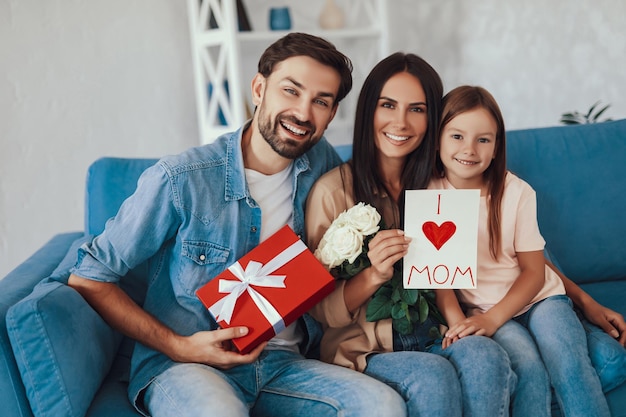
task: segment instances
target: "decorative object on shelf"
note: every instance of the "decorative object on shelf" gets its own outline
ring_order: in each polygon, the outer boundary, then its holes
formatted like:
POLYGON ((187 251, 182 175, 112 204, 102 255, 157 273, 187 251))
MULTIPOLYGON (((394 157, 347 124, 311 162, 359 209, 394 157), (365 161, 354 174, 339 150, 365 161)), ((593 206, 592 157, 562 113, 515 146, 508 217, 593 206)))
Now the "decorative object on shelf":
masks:
POLYGON ((336 4, 335 0, 326 0, 323 8, 320 14, 319 19, 319 24, 321 28, 326 29, 339 29, 344 27, 345 19, 344 13, 342 9, 336 4))
POLYGON ((592 123, 612 121, 611 117, 603 120, 599 120, 600 116, 610 107, 610 104, 607 105, 598 110, 594 114, 594 111, 600 103, 600 100, 592 105, 586 114, 581 113, 577 111, 564 113, 561 117, 560 122, 565 125, 588 124, 592 123))
MULTIPOLYGON (((240 31, 251 31, 252 29, 246 9, 243 0, 237 0, 236 5, 238 29, 240 31)), ((208 27, 211 29, 218 29, 220 26, 217 21, 214 13, 210 5, 209 8, 209 23, 208 27)), ((202 0, 199 0, 200 7, 202 4, 202 0)), ((217 4, 221 7, 221 1, 217 4)))
POLYGON ((237 0, 237 5, 238 27, 238 31, 251 31, 252 29, 248 16, 243 0, 237 0))
POLYGON ((289 7, 274 7, 270 8, 269 15, 269 26, 271 30, 291 30, 291 19, 289 7))

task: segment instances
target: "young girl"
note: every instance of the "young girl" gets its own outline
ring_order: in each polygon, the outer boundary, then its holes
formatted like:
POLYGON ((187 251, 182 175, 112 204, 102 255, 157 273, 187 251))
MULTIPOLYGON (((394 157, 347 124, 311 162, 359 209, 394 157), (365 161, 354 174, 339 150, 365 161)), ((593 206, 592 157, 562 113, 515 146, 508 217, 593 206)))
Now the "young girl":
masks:
POLYGON ((394 264, 405 255, 408 241, 401 229, 404 190, 425 188, 430 180, 443 88, 440 78, 432 67, 416 55, 395 53, 376 65, 365 80, 358 99, 354 129, 352 160, 330 171, 319 179, 310 192, 307 202, 305 221, 308 246, 315 250, 328 227, 340 213, 361 201, 376 207, 388 229, 379 231, 369 244, 370 266, 348 280, 338 280, 336 290, 311 310, 311 314, 325 326, 321 347, 322 360, 360 371, 386 383, 398 391, 406 401, 408 416, 508 416, 510 395, 514 388, 516 379, 505 350, 490 338, 478 336, 467 337, 437 355, 429 353, 430 343, 428 331, 432 324, 425 323, 417 328, 414 334, 404 335, 393 330, 391 318, 369 323, 366 318, 366 308, 373 294, 392 277, 394 264))
POLYGON ((505 127, 499 107, 490 93, 481 87, 461 86, 444 96, 444 107, 439 130, 439 149, 435 164, 435 177, 428 187, 432 189, 479 189, 481 193, 478 245, 477 289, 459 290, 437 290, 437 303, 449 326, 443 342, 443 349, 449 348, 471 334, 490 336, 506 349, 518 378, 518 384, 512 401, 512 416, 550 416, 551 383, 564 416, 611 416, 598 378, 589 357, 585 332, 573 309, 571 300, 566 296, 562 281, 554 271, 546 266, 543 253, 545 243, 538 229, 535 192, 529 185, 506 169, 505 154, 505 127))

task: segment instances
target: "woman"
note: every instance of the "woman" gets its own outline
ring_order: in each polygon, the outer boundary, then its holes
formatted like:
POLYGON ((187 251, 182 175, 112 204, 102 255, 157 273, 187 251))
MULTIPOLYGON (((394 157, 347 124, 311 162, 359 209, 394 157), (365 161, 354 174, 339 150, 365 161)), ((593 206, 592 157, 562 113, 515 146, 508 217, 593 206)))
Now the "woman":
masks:
POLYGON ((491 339, 481 336, 466 337, 444 350, 438 350, 443 357, 426 352, 435 342, 428 332, 429 324, 419 325, 413 334, 403 335, 392 329, 391 318, 370 323, 366 319, 366 307, 372 295, 392 276, 394 266, 406 253, 409 242, 402 231, 404 190, 426 188, 430 177, 443 91, 441 79, 433 68, 421 58, 412 54, 395 53, 376 65, 365 80, 357 104, 353 143, 353 159, 320 178, 309 194, 306 213, 307 243, 311 249, 316 249, 324 233, 339 214, 360 201, 374 206, 382 216, 387 229, 378 232, 369 244, 368 256, 372 265, 346 281, 338 281, 336 290, 310 312, 326 328, 321 347, 322 360, 363 372, 386 383, 398 391, 406 401, 409 415, 502 416, 508 415, 509 399, 517 381, 505 351, 491 339))

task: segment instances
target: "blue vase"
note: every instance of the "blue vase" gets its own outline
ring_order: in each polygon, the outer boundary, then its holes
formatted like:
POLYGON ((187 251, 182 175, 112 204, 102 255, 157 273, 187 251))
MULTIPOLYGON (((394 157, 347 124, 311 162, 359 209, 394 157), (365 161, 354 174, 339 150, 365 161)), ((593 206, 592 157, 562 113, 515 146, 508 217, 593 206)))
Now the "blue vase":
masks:
POLYGON ((269 15, 269 25, 272 30, 291 30, 291 22, 290 11, 288 7, 274 7, 270 8, 269 15))

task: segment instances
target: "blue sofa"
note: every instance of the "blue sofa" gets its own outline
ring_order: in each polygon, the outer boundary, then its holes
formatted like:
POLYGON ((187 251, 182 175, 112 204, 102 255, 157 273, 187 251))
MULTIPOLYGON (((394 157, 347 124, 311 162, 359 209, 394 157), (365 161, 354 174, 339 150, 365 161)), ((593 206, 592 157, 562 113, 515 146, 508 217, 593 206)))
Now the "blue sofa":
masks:
MULTIPOLYGON (((115 214, 120 204, 134 190, 139 174, 156 160, 104 158, 93 163, 87 174, 84 231, 65 233, 56 236, 0 281, 0 319, 5 325, 0 327, 0 401, 3 416, 137 416, 126 396, 129 360, 133 343, 109 328, 75 291, 63 284, 76 257, 76 248, 82 241, 101 232, 107 219, 115 214)), ((508 159, 510 169, 532 184, 537 192, 540 227, 555 261, 563 271, 602 304, 626 315, 626 253, 623 247, 626 235, 625 217, 626 197, 626 120, 598 124, 530 129, 508 132, 508 159)), ((626 416, 626 383, 607 393, 613 416, 626 416)), ((141 303, 142 283, 134 286, 124 283, 128 292, 141 303)), ((342 146, 337 149, 345 160, 350 154, 350 146, 342 146)))

